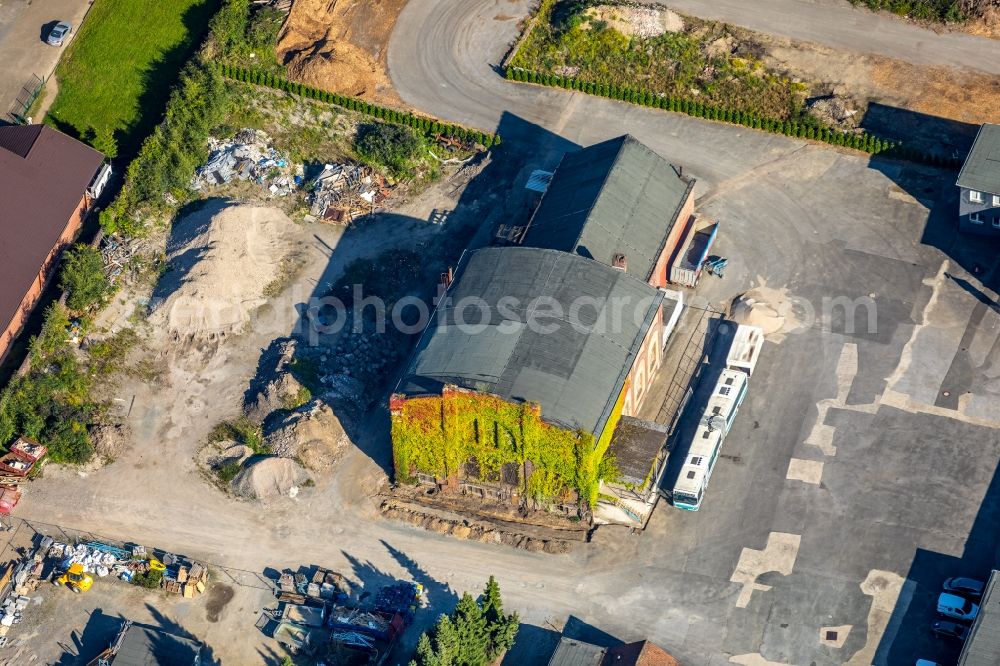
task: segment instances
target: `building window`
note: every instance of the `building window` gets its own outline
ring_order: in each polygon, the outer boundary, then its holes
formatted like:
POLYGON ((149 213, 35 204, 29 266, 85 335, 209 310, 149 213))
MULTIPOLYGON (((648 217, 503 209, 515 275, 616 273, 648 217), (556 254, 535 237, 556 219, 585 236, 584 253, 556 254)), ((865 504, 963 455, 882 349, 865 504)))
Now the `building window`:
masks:
POLYGON ((992 206, 995 207, 1000 207, 1000 195, 996 194, 992 195, 992 206))
POLYGON ((984 224, 980 213, 971 213, 969 219, 970 223, 975 224, 984 224))
POLYGON ((969 195, 970 201, 974 203, 983 203, 983 195, 981 192, 974 190, 970 190, 969 195))
POLYGON ((994 216, 992 220, 992 225, 995 229, 996 228, 1000 229, 1000 217, 998 217, 994 216))

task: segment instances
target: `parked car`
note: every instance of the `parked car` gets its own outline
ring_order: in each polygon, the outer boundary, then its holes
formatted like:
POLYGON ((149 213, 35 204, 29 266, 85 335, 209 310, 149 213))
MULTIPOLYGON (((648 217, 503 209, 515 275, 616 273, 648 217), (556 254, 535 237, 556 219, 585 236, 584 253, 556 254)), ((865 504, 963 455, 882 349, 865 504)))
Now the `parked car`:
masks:
POLYGON ((46 40, 49 45, 56 46, 62 46, 66 38, 68 37, 72 30, 71 23, 60 21, 50 30, 46 40))
POLYGON ((946 621, 937 621, 932 624, 932 632, 938 637, 953 638, 963 641, 967 639, 970 630, 968 626, 962 625, 954 622, 946 621))
POLYGON ((963 577, 952 577, 944 581, 943 586, 943 591, 975 599, 979 599, 982 595, 985 588, 985 582, 963 577))
POLYGON ((917 659, 915 666, 941 666, 936 662, 931 661, 923 659, 917 659))
POLYGON ((941 615, 950 618, 965 621, 970 621, 974 620, 979 611, 979 606, 966 598, 946 592, 942 592, 939 596, 937 604, 937 612, 941 615))

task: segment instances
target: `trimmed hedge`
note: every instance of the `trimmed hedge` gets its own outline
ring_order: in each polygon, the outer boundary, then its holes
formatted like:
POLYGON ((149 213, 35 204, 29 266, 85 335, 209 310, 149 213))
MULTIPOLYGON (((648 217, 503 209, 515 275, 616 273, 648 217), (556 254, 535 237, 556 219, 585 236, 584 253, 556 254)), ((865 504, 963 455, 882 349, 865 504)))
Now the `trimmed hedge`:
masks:
POLYGON ((710 106, 696 100, 675 98, 644 90, 628 89, 561 76, 555 76, 521 68, 507 66, 505 70, 505 78, 514 81, 576 90, 589 94, 684 114, 695 117, 738 125, 767 132, 828 143, 832 145, 846 147, 873 155, 880 154, 941 167, 956 169, 961 166, 961 160, 925 151, 864 132, 860 133, 842 132, 817 124, 806 124, 762 117, 733 109, 710 106))
POLYGON ((251 69, 233 66, 225 63, 217 63, 218 69, 224 77, 240 82, 272 88, 322 102, 332 104, 388 122, 407 126, 427 134, 440 134, 450 137, 474 141, 488 148, 500 144, 500 136, 463 127, 458 125, 442 123, 430 118, 373 104, 357 98, 342 95, 296 82, 271 74, 251 69))

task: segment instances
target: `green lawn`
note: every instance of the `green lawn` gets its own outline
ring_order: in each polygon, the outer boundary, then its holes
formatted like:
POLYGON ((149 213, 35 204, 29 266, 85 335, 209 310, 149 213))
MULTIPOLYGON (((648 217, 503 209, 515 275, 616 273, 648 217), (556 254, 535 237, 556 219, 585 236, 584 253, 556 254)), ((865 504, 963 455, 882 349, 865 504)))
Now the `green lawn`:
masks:
POLYGON ((112 132, 120 155, 128 157, 134 154, 145 135, 161 120, 167 98, 180 69, 197 47, 207 31, 207 23, 221 3, 217 0, 97 0, 55 71, 60 90, 45 121, 57 128, 91 141, 95 134, 107 136, 112 132))

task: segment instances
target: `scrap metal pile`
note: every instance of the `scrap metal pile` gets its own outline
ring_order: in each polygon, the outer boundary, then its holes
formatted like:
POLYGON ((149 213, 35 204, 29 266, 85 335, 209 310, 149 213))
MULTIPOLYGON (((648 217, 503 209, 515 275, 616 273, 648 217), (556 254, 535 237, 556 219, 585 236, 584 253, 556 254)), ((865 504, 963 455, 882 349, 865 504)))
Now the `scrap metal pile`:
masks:
POLYGON ((376 206, 388 197, 392 190, 385 178, 367 166, 350 163, 333 163, 324 165, 323 169, 314 180, 309 198, 311 206, 310 214, 316 218, 332 224, 348 224, 359 217, 374 213, 376 206))
POLYGON ((285 646, 318 657, 317 663, 366 666, 384 663, 391 649, 410 621, 417 606, 427 603, 422 586, 411 582, 398 582, 379 589, 373 602, 362 603, 361 599, 352 599, 351 586, 342 575, 319 567, 310 574, 287 571, 281 574, 277 582, 275 593, 280 603, 277 609, 264 609, 257 627, 285 646))
POLYGON ((281 197, 291 194, 302 182, 303 165, 292 165, 287 157, 283 155, 270 144, 270 139, 264 131, 246 128, 236 133, 232 140, 222 141, 213 138, 209 139, 210 156, 208 162, 198 169, 190 187, 195 190, 227 184, 236 179, 256 182, 263 187, 270 196, 281 197))

